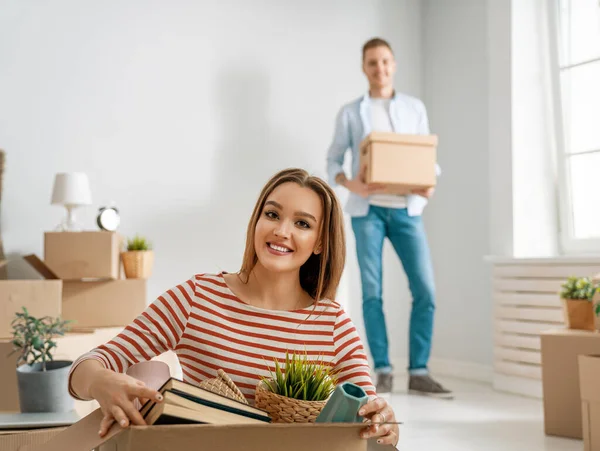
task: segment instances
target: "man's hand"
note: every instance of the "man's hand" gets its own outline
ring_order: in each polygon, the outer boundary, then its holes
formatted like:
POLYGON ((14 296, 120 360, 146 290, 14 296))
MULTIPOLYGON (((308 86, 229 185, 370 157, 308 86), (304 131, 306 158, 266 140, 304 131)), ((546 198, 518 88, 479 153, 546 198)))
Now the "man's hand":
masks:
POLYGON ((365 198, 370 195, 385 192, 386 187, 384 184, 374 183, 365 183, 366 167, 363 168, 357 178, 348 180, 343 173, 338 174, 336 181, 353 193, 365 198))
POLYGON ((352 192, 364 198, 368 197, 370 195, 380 193, 385 191, 385 185, 375 183, 365 184, 360 178, 356 178, 351 180, 347 180, 344 184, 345 187, 352 192))
POLYGON ((412 189, 411 194, 415 194, 426 198, 429 199, 433 196, 435 189, 436 188, 431 187, 429 188, 419 189, 413 190, 412 189))

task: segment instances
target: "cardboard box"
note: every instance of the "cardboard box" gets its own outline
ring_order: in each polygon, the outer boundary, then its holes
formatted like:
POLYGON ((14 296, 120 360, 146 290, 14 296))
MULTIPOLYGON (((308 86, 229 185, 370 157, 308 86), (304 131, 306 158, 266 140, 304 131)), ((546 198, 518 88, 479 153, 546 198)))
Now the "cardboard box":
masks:
POLYGON ((436 135, 407 135, 383 132, 372 132, 360 143, 360 167, 367 183, 380 183, 388 185, 387 193, 406 194, 415 189, 429 188, 436 185, 436 151, 438 140, 436 135))
POLYGON ((579 370, 581 401, 582 423, 582 427, 584 443, 584 451, 600 451, 600 355, 579 356, 579 370))
POLYGON ((100 411, 96 411, 64 431, 55 435, 42 446, 27 446, 24 451, 88 451, 98 447, 101 451, 162 451, 169 449, 180 451, 236 451, 240 450, 249 451, 311 451, 319 450, 336 451, 362 451, 374 449, 393 449, 391 446, 378 446, 374 440, 364 440, 359 437, 359 432, 365 425, 344 423, 298 424, 222 425, 180 425, 158 426, 134 426, 124 430, 114 425, 105 438, 98 438, 97 431, 102 415, 100 411))
POLYGON ((24 257, 24 261, 28 263, 28 268, 33 274, 38 276, 41 280, 28 279, 16 280, 0 280, 0 338, 8 338, 12 336, 11 323, 15 317, 15 313, 22 311, 22 307, 26 307, 32 316, 41 317, 46 316, 57 317, 61 315, 62 297, 62 282, 40 259, 32 255, 24 257))
POLYGON ((63 285, 63 294, 62 315, 63 319, 74 320, 73 326, 75 330, 89 328, 125 326, 131 322, 146 309, 147 283, 145 279, 125 279, 123 280, 112 280, 92 282, 74 282, 66 281, 63 285))
POLYGON ((120 237, 116 232, 98 231, 90 231, 86 232, 46 232, 44 238, 44 259, 47 265, 63 280, 101 279, 118 279, 120 266, 120 237))
POLYGON ((40 445, 45 443, 57 434, 65 430, 65 428, 44 428, 46 429, 23 430, 8 430, 6 431, 0 430, 0 450, 5 451, 19 451, 28 446, 40 445))
POLYGON ((581 439, 583 438, 579 376, 578 355, 600 354, 600 333, 588 331, 561 329, 541 333, 542 376, 545 434, 550 435, 581 439))
POLYGON ((0 341, 0 412, 20 412, 18 388, 17 387, 16 362, 18 357, 16 353, 10 355, 13 348, 10 341, 0 341))

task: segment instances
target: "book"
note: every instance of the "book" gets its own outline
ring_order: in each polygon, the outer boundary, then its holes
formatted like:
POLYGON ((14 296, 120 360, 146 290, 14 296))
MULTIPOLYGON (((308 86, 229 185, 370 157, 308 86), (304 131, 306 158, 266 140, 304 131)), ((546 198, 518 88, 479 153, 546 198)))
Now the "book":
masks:
POLYGON ((173 392, 166 390, 163 394, 164 400, 159 403, 154 402, 147 412, 145 417, 146 423, 150 425, 171 424, 250 424, 261 424, 270 420, 260 420, 246 415, 242 415, 218 408, 197 403, 187 398, 173 392))
POLYGON ((180 407, 184 399, 190 403, 185 403, 186 408, 196 407, 199 409, 203 406, 220 410, 236 415, 245 417, 264 422, 269 422, 270 418, 267 412, 239 401, 224 396, 182 381, 174 378, 170 378, 157 390, 162 394, 165 399, 160 403, 156 403, 153 401, 146 402, 140 411, 143 417, 146 417, 150 409, 154 409, 154 404, 166 404, 168 396, 170 403, 177 403, 180 407))

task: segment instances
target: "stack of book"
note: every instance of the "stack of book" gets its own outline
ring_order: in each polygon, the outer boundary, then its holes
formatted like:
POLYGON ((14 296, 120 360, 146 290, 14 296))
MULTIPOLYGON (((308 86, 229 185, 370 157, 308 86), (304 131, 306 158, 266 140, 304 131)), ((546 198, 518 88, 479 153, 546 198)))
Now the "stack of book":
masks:
POLYGON ((171 377, 158 391, 164 396, 162 402, 148 401, 142 406, 140 412, 148 425, 157 424, 196 424, 200 423, 213 424, 254 424, 272 421, 265 411, 187 383, 171 377))

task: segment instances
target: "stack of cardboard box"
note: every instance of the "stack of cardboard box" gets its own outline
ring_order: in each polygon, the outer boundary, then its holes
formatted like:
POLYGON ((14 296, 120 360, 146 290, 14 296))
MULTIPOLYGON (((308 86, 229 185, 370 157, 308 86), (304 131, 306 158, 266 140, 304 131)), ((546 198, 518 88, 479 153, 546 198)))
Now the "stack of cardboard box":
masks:
POLYGON ((123 279, 120 263, 120 239, 118 233, 99 231, 97 232, 46 232, 44 242, 44 263, 63 281, 62 312, 63 319, 73 320, 76 330, 104 327, 123 326, 129 324, 146 306, 146 279, 123 279))
MULTIPOLYGON (((20 280, 0 280, 0 411, 19 411, 18 394, 15 369, 16 355, 8 357, 11 347, 11 322, 17 312, 26 307, 31 315, 38 317, 44 316, 59 317, 73 321, 70 333, 57 339, 56 359, 74 360, 82 354, 111 339, 146 308, 147 281, 143 279, 123 279, 120 262, 120 236, 115 232, 92 231, 88 232, 46 232, 44 239, 44 262, 35 256, 27 256, 21 263, 20 280)), ((84 412, 94 409, 94 405, 77 405, 77 410, 84 412)))
MULTIPOLYGON (((544 405, 545 431, 547 435, 584 439, 584 451, 600 451, 600 336, 597 317, 596 331, 564 329, 551 330, 541 333, 542 374, 544 405)), ((600 303, 600 290, 593 298, 594 307, 600 303)), ((593 278, 595 284, 600 282, 600 273, 593 278)))

